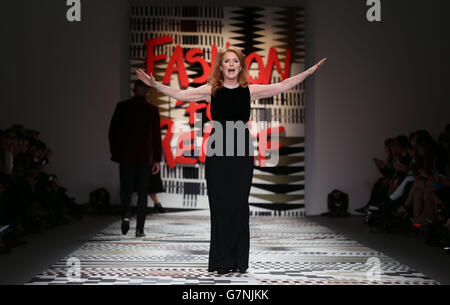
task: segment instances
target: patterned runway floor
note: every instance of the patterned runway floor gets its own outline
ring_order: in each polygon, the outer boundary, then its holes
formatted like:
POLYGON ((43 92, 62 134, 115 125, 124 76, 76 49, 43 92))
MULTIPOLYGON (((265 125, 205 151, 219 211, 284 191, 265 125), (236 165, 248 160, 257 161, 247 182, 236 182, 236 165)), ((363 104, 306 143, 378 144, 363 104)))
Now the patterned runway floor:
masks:
POLYGON ((148 215, 145 231, 147 236, 143 238, 134 238, 135 218, 131 223, 131 227, 126 237, 120 233, 120 219, 94 236, 78 250, 63 258, 25 284, 32 285, 63 284, 103 285, 130 284, 197 285, 225 285, 229 284, 238 285, 327 285, 331 284, 346 285, 364 285, 368 284, 387 285, 422 285, 439 284, 438 282, 412 269, 377 251, 360 244, 305 218, 251 216, 250 221, 250 257, 249 268, 246 274, 232 273, 221 275, 207 271, 210 233, 210 225, 209 210, 156 214, 148 215))

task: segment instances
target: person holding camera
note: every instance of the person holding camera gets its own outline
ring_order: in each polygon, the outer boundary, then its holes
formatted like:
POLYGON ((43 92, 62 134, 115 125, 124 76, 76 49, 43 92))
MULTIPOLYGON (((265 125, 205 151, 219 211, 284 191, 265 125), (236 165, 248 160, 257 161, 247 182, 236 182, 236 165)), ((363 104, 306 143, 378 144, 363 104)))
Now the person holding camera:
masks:
POLYGON ((144 230, 148 197, 148 190, 151 174, 158 174, 160 167, 162 149, 160 125, 160 117, 158 108, 150 103, 146 99, 146 94, 149 88, 144 82, 137 80, 134 85, 134 97, 124 101, 119 102, 116 106, 109 128, 109 143, 111 155, 111 160, 119 164, 120 188, 120 195, 121 203, 124 209, 121 228, 123 235, 127 234, 132 213, 130 205, 132 193, 136 190, 138 195, 137 206, 137 214, 136 237, 145 237, 144 230))

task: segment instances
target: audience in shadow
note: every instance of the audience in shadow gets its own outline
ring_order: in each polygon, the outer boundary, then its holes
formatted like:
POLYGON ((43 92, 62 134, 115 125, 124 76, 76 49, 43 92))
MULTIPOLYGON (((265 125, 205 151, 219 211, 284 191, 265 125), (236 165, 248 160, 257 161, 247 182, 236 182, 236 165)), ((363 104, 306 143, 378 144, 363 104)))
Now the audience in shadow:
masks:
POLYGON ((29 130, 20 125, 15 125, 4 131, 0 131, 0 254, 9 253, 12 249, 25 243, 21 239, 31 233, 41 232, 46 229, 51 229, 57 226, 66 224, 73 220, 80 220, 84 215, 83 206, 76 203, 74 198, 69 197, 65 188, 61 186, 57 176, 47 173, 46 168, 50 161, 52 152, 41 139, 39 131, 29 130))
POLYGON ((370 226, 377 227, 386 232, 398 231, 416 234, 424 233, 426 243, 432 246, 442 246, 448 251, 450 244, 450 180, 449 176, 450 152, 449 148, 450 142, 450 124, 448 124, 440 135, 437 141, 425 130, 419 130, 414 132, 407 137, 403 135, 385 140, 385 148, 386 156, 385 160, 374 159, 376 167, 380 170, 381 176, 375 183, 372 189, 368 203, 355 211, 366 214, 365 221, 370 226))

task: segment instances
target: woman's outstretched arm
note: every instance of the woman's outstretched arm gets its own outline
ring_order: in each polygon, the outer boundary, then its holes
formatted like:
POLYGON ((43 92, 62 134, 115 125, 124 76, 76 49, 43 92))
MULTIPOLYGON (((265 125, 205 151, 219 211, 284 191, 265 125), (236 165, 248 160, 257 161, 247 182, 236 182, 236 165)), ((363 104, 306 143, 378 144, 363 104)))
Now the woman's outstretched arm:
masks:
POLYGON ((286 91, 304 81, 307 77, 311 75, 322 65, 326 62, 327 58, 324 58, 315 65, 307 70, 292 77, 288 78, 281 82, 273 84, 265 85, 259 85, 257 84, 249 85, 250 92, 252 101, 258 99, 271 97, 279 94, 286 91))
POLYGON ((147 85, 153 87, 162 93, 175 99, 185 101, 196 101, 209 100, 210 94, 211 86, 207 84, 201 86, 197 88, 182 90, 172 88, 161 83, 156 81, 151 72, 150 76, 141 69, 137 69, 136 73, 139 79, 143 81, 147 85))

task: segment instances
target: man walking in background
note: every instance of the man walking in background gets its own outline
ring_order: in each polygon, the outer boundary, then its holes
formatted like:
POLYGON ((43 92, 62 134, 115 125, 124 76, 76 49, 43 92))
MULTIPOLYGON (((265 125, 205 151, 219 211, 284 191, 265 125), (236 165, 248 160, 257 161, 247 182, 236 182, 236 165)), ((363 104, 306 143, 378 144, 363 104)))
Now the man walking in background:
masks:
POLYGON ((109 132, 109 144, 111 155, 111 161, 119 163, 120 189, 120 198, 122 206, 124 210, 121 228, 123 235, 127 234, 132 213, 130 205, 132 193, 136 190, 138 195, 137 204, 137 214, 136 237, 145 237, 144 229, 146 216, 148 190, 151 174, 157 174, 160 169, 162 147, 161 142, 160 119, 158 108, 148 102, 145 97, 149 87, 139 80, 134 83, 134 97, 118 103, 110 123, 109 132))

